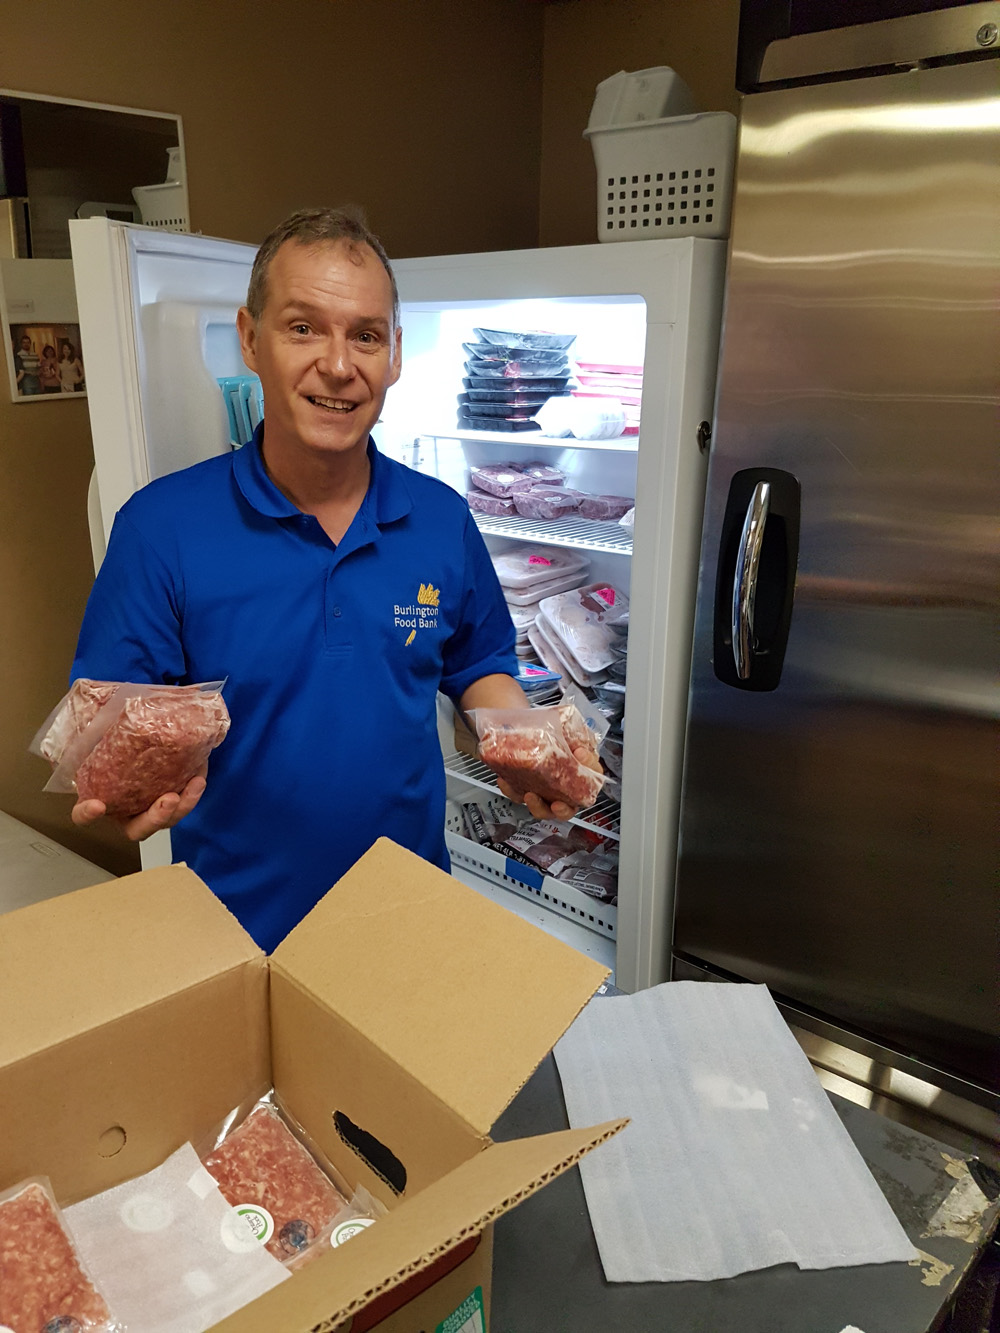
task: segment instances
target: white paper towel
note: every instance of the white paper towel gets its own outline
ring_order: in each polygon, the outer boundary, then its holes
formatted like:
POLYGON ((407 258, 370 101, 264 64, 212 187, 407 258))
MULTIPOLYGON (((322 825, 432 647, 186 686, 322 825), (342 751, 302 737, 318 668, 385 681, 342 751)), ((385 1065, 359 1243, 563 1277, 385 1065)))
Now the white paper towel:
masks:
POLYGON ((554 1048, 571 1127, 580 1127, 627 1115, 633 1123, 579 1166, 606 1277, 611 1281, 708 1280, 794 1261, 801 1269, 913 1260, 915 1252, 764 986, 674 981, 634 995, 593 999, 554 1048))

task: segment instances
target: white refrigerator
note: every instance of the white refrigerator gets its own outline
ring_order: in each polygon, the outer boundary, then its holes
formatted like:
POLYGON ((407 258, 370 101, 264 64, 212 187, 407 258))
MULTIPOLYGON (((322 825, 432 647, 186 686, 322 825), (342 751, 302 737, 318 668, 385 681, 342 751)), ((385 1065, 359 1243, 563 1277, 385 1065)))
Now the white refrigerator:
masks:
MULTIPOLYGON (((441 703, 439 729, 448 779, 447 836, 455 876, 613 968, 617 985, 630 991, 668 979, 678 805, 704 492, 714 396, 725 265, 725 241, 685 238, 404 260, 394 263, 402 307, 403 369, 374 434, 380 450, 467 492, 470 464, 545 460, 582 491, 636 497, 634 529, 594 520, 475 516, 492 553, 530 543, 585 553, 592 579, 606 581, 630 597, 621 802, 604 795, 575 821, 619 846, 618 904, 605 903, 469 838, 460 807, 470 800, 499 817, 507 808, 487 767, 455 747, 450 704, 441 703), (481 327, 497 330, 543 329, 576 335, 570 356, 588 364, 643 365, 639 433, 598 441, 466 429, 458 422, 457 399, 463 388, 463 348, 481 327)), ((245 298, 253 246, 90 218, 70 224, 95 455, 90 511, 95 564, 100 562, 115 513, 132 492, 156 477, 233 448, 231 423, 218 380, 245 374, 235 330, 236 311, 245 298)), ((170 857, 162 839, 143 846, 145 865, 170 857)))

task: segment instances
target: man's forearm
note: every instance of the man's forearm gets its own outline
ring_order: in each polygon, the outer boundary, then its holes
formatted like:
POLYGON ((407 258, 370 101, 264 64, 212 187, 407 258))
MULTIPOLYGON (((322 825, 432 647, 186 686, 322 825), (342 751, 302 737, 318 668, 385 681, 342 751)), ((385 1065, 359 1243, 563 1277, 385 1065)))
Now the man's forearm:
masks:
POLYGON ((518 709, 530 707, 529 702, 522 688, 511 676, 497 673, 485 676, 472 683, 464 692, 459 702, 460 710, 466 714, 472 709, 481 708, 495 708, 518 709))

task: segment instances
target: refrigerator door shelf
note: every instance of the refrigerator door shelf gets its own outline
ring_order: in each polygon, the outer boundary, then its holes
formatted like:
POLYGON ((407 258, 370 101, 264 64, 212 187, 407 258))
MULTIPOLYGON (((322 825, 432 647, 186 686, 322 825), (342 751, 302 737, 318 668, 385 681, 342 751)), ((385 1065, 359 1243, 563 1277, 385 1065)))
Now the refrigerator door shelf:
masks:
MULTIPOLYGON (((609 797, 601 795, 593 806, 568 822, 594 832, 606 838, 618 841, 621 835, 621 809, 618 803, 609 797)), ((446 775, 490 792, 494 798, 501 799, 495 774, 480 760, 459 751, 445 757, 446 775)))

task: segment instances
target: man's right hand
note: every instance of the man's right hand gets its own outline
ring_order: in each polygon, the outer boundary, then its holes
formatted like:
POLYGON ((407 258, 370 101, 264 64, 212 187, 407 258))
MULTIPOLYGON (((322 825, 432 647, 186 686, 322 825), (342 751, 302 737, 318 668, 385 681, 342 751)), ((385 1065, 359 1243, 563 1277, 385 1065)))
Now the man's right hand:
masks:
MULTIPOLYGON (((169 792, 158 798, 148 810, 127 820, 116 820, 126 837, 132 841, 142 841, 156 832, 173 827, 195 807, 206 787, 207 764, 187 784, 181 793, 169 792)), ((105 803, 94 798, 77 802, 70 815, 77 826, 88 826, 107 814, 105 803)))

